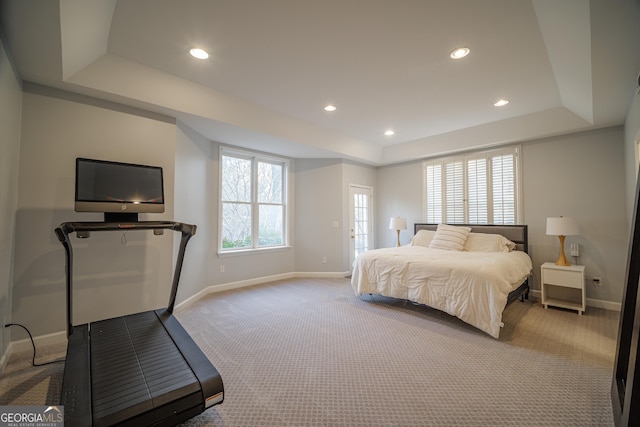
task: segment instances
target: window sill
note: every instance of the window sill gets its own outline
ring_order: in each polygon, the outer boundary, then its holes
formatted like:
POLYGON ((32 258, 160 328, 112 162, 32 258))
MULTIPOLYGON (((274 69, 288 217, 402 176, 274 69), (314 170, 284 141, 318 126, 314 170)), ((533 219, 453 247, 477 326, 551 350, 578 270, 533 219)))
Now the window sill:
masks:
POLYGON ((219 258, 223 258, 237 256, 250 255, 262 253, 269 253, 273 252, 286 251, 293 248, 290 246, 279 246, 275 247, 255 248, 247 249, 243 249, 224 251, 223 252, 219 251, 217 254, 219 258))

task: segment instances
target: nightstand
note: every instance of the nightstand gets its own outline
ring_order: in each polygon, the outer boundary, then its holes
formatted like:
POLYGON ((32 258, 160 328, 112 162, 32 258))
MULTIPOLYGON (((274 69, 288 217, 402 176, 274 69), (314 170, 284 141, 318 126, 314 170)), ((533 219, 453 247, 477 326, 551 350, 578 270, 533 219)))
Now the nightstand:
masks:
POLYGON ((541 275, 542 303, 545 309, 550 305, 553 306, 575 310, 581 315, 585 310, 585 267, 581 265, 559 266, 551 262, 546 262, 541 267, 541 275))

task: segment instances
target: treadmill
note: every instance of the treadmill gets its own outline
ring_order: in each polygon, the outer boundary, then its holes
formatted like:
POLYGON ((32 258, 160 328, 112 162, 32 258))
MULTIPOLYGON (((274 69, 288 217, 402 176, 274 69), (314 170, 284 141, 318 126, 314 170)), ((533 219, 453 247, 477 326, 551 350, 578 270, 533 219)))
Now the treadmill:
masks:
POLYGON ((174 316, 173 312, 186 245, 197 229, 195 225, 164 221, 142 221, 124 224, 107 222, 65 222, 55 229, 55 234, 66 250, 67 331, 68 343, 60 403, 64 408, 66 426, 172 426, 186 420, 223 401, 224 391, 220 374, 174 316), (168 307, 74 326, 72 318, 72 302, 73 252, 69 235, 75 232, 78 238, 88 238, 93 231, 153 230, 156 235, 163 234, 165 229, 182 233, 168 307))

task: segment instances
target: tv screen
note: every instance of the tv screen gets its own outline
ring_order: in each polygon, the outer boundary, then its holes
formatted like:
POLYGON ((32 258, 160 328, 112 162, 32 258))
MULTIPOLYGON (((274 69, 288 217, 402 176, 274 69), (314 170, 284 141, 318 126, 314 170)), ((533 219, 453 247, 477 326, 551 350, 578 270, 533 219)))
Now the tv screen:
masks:
POLYGON ((137 213, 164 213, 163 171, 161 167, 82 158, 76 158, 75 212, 105 212, 105 222, 111 218, 110 213, 124 214, 116 217, 116 219, 128 217, 128 220, 137 220, 137 213))

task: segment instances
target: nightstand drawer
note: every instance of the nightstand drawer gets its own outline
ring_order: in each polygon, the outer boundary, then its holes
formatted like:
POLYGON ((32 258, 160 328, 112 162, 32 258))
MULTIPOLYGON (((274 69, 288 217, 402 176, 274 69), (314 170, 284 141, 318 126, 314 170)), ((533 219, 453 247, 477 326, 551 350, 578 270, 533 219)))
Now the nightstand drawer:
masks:
POLYGON ((565 271, 554 269, 550 269, 548 268, 544 270, 544 275, 543 280, 544 284, 556 285, 561 286, 573 288, 583 288, 582 278, 582 274, 580 272, 572 271, 565 271))
POLYGON ((546 309, 549 305, 563 308, 577 310, 580 316, 585 310, 585 304, 586 300, 585 296, 584 275, 585 267, 580 265, 560 266, 550 262, 546 262, 541 267, 541 282, 542 304, 546 309))

